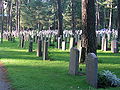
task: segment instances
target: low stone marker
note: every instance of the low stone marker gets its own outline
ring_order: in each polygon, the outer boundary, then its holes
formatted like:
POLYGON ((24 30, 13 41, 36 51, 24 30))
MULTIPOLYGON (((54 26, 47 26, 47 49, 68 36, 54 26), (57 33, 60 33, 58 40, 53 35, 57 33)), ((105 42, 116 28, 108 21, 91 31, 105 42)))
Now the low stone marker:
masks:
POLYGON ((42 40, 38 39, 37 48, 37 55, 38 57, 42 56, 42 40))
POLYGON ((95 88, 97 88, 97 84, 98 80, 97 81, 98 77, 97 79, 98 69, 98 60, 97 56, 93 53, 88 53, 87 57, 86 58, 86 78, 87 82, 95 88))
POLYGON ((69 70, 69 74, 74 75, 75 75, 79 74, 78 70, 79 68, 79 50, 75 48, 71 48, 70 53, 70 57, 69 70))
POLYGON ((61 37, 58 37, 58 49, 62 48, 61 47, 61 37))
POLYGON ((62 49, 63 51, 66 50, 66 42, 64 40, 62 43, 62 49))
POLYGON ((119 51, 118 46, 118 41, 116 40, 112 40, 111 43, 111 52, 116 53, 120 52, 119 51))
POLYGON ((48 58, 48 42, 46 41, 44 41, 44 45, 43 54, 43 60, 47 60, 48 58))

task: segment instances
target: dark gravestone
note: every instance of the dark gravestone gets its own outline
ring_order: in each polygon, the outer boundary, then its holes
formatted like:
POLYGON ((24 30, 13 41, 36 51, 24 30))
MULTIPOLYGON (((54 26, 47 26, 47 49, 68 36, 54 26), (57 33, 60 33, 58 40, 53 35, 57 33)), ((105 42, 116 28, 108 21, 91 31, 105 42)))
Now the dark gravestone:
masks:
POLYGON ((98 72, 98 60, 97 56, 93 53, 88 53, 87 57, 86 58, 86 78, 88 83, 94 87, 97 88, 97 84, 98 80, 97 76, 98 72))
POLYGON ((97 34, 97 47, 99 48, 101 45, 101 38, 100 34, 97 34))
POLYGON ((75 48, 71 48, 70 53, 70 57, 69 70, 69 74, 73 75, 77 75, 79 72, 78 73, 79 65, 79 50, 75 48))
POLYGON ((24 40, 25 42, 24 37, 24 35, 21 36, 20 44, 21 48, 23 48, 25 43, 24 40))
POLYGON ((33 40, 31 38, 29 41, 29 48, 28 52, 32 52, 33 50, 33 40))
POLYGON ((47 60, 48 58, 48 42, 46 41, 44 41, 44 45, 43 54, 43 60, 47 60))
POLYGON ((42 56, 42 40, 38 39, 37 48, 37 55, 38 57, 42 56))
POLYGON ((116 53, 120 52, 119 51, 118 46, 118 41, 116 40, 112 40, 111 43, 111 52, 116 53))

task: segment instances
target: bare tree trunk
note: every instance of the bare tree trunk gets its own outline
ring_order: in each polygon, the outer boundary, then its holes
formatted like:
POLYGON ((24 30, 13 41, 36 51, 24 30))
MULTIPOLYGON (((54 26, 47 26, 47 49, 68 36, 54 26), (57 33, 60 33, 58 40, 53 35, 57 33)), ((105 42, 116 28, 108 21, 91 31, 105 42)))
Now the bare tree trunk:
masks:
POLYGON ((57 0, 58 10, 58 36, 63 35, 63 22, 62 9, 61 0, 57 0))
POLYGON ((96 48, 97 50, 96 43, 96 38, 95 23, 95 0, 82 0, 82 27, 83 25, 82 34, 82 47, 86 48, 86 52, 89 53, 95 53, 96 55, 96 48))
POLYGON ((20 12, 19 7, 19 2, 20 1, 16 0, 16 29, 19 33, 20 32, 20 28, 19 25, 20 27, 19 23, 20 25, 19 21, 20 17, 19 19, 20 15, 19 17, 20 14, 19 10, 20 12))
POLYGON ((76 27, 75 22, 75 0, 71 0, 72 4, 72 33, 74 36, 76 27))
POLYGON ((111 32, 112 28, 112 15, 113 17, 112 13, 113 15, 112 5, 111 3, 110 15, 109 20, 109 29, 111 32))
POLYGON ((11 0, 10 5, 10 19, 9 23, 10 27, 9 26, 9 30, 12 34, 12 5, 13 7, 12 2, 11 0))
POLYGON ((117 0, 118 13, 118 39, 120 42, 120 0, 117 0))
POLYGON ((2 16, 1 25, 2 23, 1 28, 1 43, 3 43, 3 36, 4 24, 4 10, 3 1, 2 4, 1 13, 2 11, 1 15, 2 13, 2 16))

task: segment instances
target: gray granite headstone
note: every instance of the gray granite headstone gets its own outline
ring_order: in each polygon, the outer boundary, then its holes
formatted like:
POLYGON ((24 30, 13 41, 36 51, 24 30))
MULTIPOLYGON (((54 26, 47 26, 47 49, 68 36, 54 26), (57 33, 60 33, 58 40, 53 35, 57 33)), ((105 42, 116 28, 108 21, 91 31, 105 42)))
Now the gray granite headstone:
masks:
POLYGON ((96 88, 97 88, 97 84, 98 80, 97 76, 98 72, 98 60, 97 56, 93 53, 88 53, 87 57, 86 58, 86 79, 89 84, 96 88))
POLYGON ((105 50, 104 49, 105 38, 103 36, 102 41, 101 50, 105 50))
POLYGON ((108 41, 105 37, 104 41, 105 39, 104 44, 104 45, 103 48, 104 46, 104 51, 107 51, 108 47, 108 41))
POLYGON ((79 50, 75 48, 71 48, 70 53, 70 57, 69 70, 69 74, 73 75, 77 75, 79 72, 78 73, 79 65, 79 50))
POLYGON ((58 49, 62 48, 61 47, 61 37, 58 37, 58 49))
POLYGON ((62 49, 63 51, 66 50, 66 42, 64 41, 62 41, 62 49))
POLYGON ((42 40, 38 39, 37 48, 37 55, 38 57, 42 56, 42 40))
POLYGON ((70 49, 75 46, 75 39, 76 38, 72 37, 70 39, 70 43, 69 47, 70 45, 69 49, 70 49))
POLYGON ((44 41, 44 45, 43 54, 43 60, 47 60, 48 58, 48 42, 46 41, 44 41))
POLYGON ((119 51, 118 46, 118 41, 116 40, 112 40, 111 43, 111 52, 116 53, 120 52, 119 51))

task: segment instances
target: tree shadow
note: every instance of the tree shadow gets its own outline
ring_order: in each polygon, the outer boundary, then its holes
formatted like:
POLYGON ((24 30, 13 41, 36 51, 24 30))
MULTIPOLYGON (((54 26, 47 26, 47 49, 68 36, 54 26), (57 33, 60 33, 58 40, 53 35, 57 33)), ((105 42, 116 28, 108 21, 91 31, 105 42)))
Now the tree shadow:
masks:
POLYGON ((107 53, 101 52, 96 55, 98 55, 98 59, 100 63, 114 64, 120 64, 120 60, 119 62, 120 58, 120 53, 107 53))
POLYGON ((28 53, 30 52, 17 51, 0 51, 0 58, 3 59, 1 58, 8 59, 13 59, 17 60, 15 59, 22 60, 22 59, 25 60, 23 59, 28 60, 41 60, 43 58, 35 56, 36 52, 32 52, 28 53))

